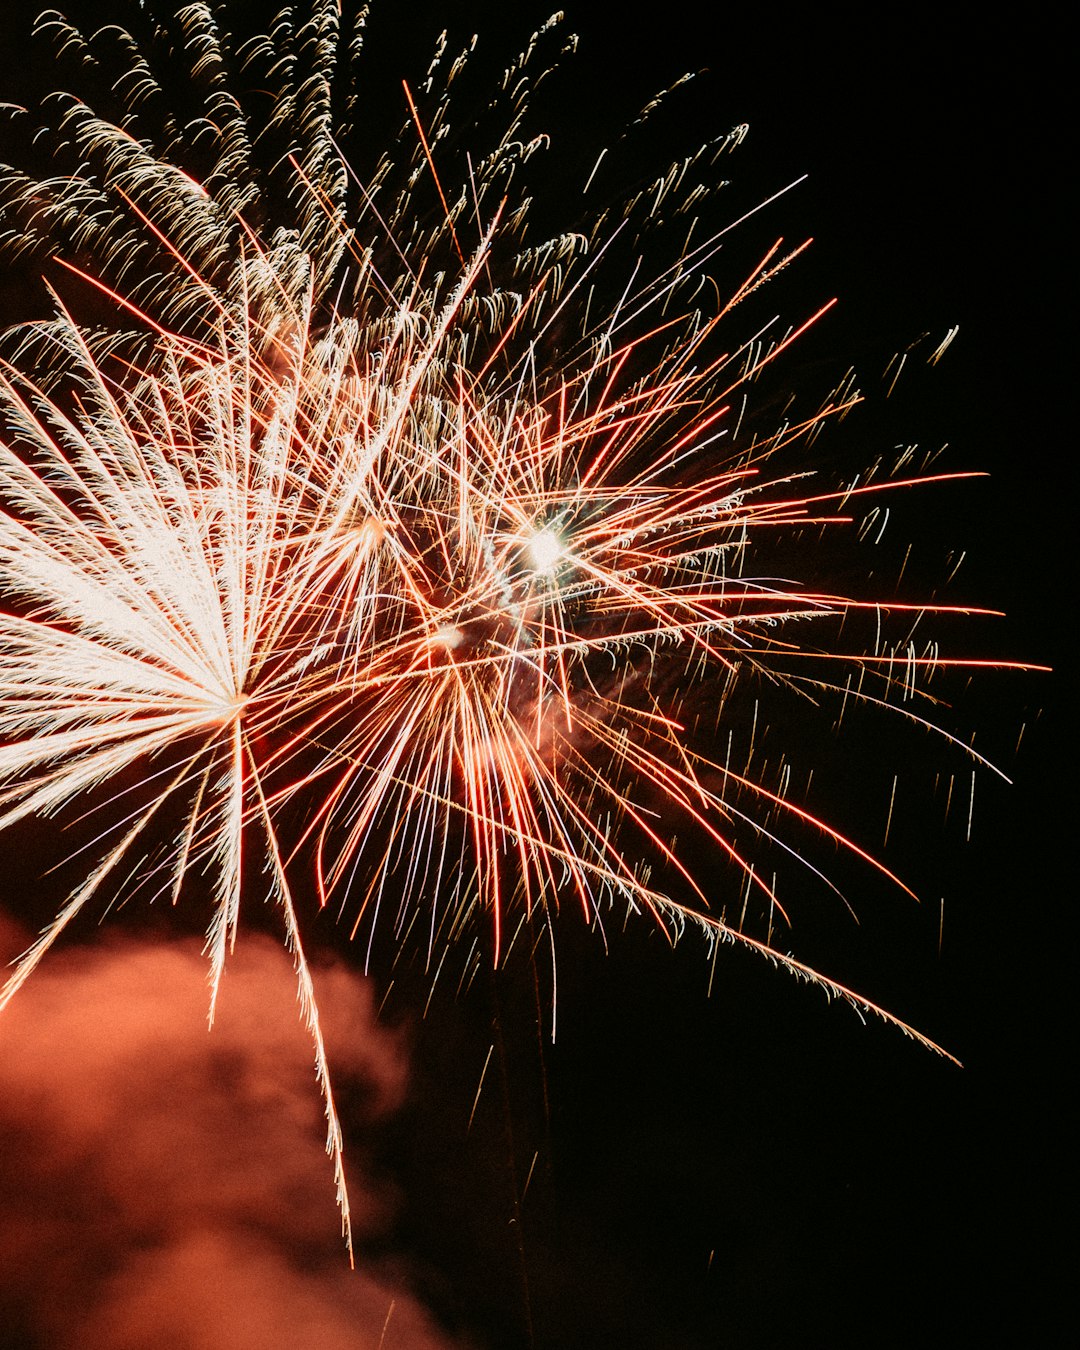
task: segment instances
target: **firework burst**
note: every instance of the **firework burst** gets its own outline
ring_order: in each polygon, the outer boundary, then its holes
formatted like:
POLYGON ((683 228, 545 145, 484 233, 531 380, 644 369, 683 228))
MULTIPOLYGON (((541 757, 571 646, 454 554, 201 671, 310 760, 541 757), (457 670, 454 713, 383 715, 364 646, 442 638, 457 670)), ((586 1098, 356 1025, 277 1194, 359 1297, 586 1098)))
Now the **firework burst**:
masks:
POLYGON ((526 93, 562 40, 553 22, 507 70, 490 114, 503 120, 486 155, 466 154, 450 134, 448 89, 465 67, 440 48, 395 147, 360 185, 336 146, 355 109, 348 69, 359 57, 365 17, 343 34, 337 4, 318 2, 303 23, 283 9, 265 38, 237 45, 214 8, 196 3, 163 20, 153 39, 185 59, 206 107, 190 125, 177 121, 140 41, 114 29, 89 41, 56 13, 41 19, 64 52, 86 63, 123 59, 126 115, 115 124, 68 95, 56 107, 57 173, 45 179, 6 170, 7 245, 77 273, 74 294, 105 296, 117 318, 102 329, 74 320, 58 301, 55 319, 19 330, 4 366, 0 538, 0 829, 93 798, 103 823, 97 860, 7 983, 5 1002, 89 901, 132 885, 178 899, 192 876, 210 876, 211 1010, 239 923, 249 856, 281 909, 315 1046, 347 1231, 341 1144, 294 889, 340 904, 354 928, 422 938, 432 953, 484 918, 497 962, 525 917, 573 906, 593 925, 614 906, 649 913, 674 936, 693 924, 712 941, 736 940, 937 1048, 880 1008, 796 960, 771 935, 786 916, 756 852, 814 832, 903 885, 868 852, 764 779, 717 759, 688 732, 691 690, 711 689, 722 719, 733 690, 758 681, 880 705, 900 698, 902 716, 929 726, 935 709, 924 680, 945 662, 935 649, 889 643, 853 653, 830 646, 844 616, 941 611, 830 593, 765 568, 771 539, 847 525, 861 499, 932 475, 820 487, 790 457, 859 400, 849 384, 803 419, 755 436, 735 435, 742 394, 820 315, 782 332, 767 324, 730 341, 731 313, 801 252, 774 245, 711 313, 693 299, 721 237, 694 244, 688 208, 705 196, 742 129, 704 146, 631 200, 617 221, 601 209, 579 231, 537 239, 518 188, 544 138, 525 133, 526 93), (687 829, 742 875, 768 930, 726 920, 727 901, 672 841, 687 829), (667 218, 684 221, 677 262, 610 286, 626 239, 667 218), (235 89, 274 87, 272 113, 258 122, 235 89))

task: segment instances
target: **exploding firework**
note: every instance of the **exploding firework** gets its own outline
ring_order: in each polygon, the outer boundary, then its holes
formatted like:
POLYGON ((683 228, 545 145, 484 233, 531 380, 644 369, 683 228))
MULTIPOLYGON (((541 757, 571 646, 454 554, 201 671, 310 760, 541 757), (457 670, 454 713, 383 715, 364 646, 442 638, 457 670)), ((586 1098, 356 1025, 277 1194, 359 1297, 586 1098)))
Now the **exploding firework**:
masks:
POLYGON ((285 8, 262 39, 239 45, 211 6, 191 4, 147 35, 187 67, 204 109, 180 121, 139 39, 114 29, 89 40, 55 13, 40 21, 71 59, 124 62, 124 116, 114 123, 67 95, 53 121, 59 166, 48 178, 6 171, 7 243, 67 279, 53 319, 14 332, 3 368, 0 546, 0 826, 92 803, 101 834, 94 862, 6 985, 5 1003, 86 905, 137 890, 178 900, 195 879, 210 886, 211 1009, 252 886, 279 903, 315 1048, 347 1232, 341 1141, 295 895, 339 905, 355 935, 386 929, 435 953, 482 926, 497 963, 526 921, 572 907, 597 926, 612 909, 648 913, 674 937, 693 925, 711 942, 737 941, 938 1049, 884 1010, 792 957, 775 935, 787 916, 759 855, 817 835, 904 886, 879 860, 795 799, 785 772, 776 779, 712 748, 747 686, 885 708, 921 726, 936 726, 928 680, 950 660, 910 639, 914 618, 946 609, 838 593, 770 566, 775 541, 845 530, 869 499, 942 476, 919 468, 823 486, 799 453, 859 400, 850 381, 809 413, 763 432, 741 413, 747 392, 821 314, 784 329, 766 322, 733 337, 736 313, 802 250, 771 246, 710 311, 700 297, 726 231, 695 241, 695 211, 744 129, 708 143, 637 193, 618 214, 599 208, 573 231, 548 237, 530 224, 526 185, 545 138, 526 129, 528 96, 565 40, 553 21, 506 71, 487 115, 499 129, 488 142, 451 135, 449 88, 468 66, 441 47, 418 93, 403 89, 404 126, 395 147, 360 180, 337 148, 356 112, 349 66, 360 59, 366 12, 348 32, 329 0, 301 21, 285 8), (678 225, 678 258, 648 271, 627 265, 642 235, 678 225), (703 878, 676 839, 690 837, 733 866, 731 896, 703 878), (852 651, 837 635, 864 610, 878 623, 873 644, 852 651), (275 89, 269 116, 245 109, 240 87, 275 89), (115 315, 102 327, 72 317, 88 295, 115 315), (710 698, 710 735, 692 728, 710 698))

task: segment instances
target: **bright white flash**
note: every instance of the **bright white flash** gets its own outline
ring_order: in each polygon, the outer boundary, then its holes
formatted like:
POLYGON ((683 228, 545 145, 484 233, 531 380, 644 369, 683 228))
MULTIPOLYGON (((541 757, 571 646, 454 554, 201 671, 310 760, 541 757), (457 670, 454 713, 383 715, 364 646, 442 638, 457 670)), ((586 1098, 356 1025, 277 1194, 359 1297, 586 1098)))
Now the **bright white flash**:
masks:
POLYGON ((465 636, 461 629, 454 625, 446 623, 438 626, 430 640, 432 645, 449 650, 457 649, 465 640, 465 636))
POLYGON ((544 528, 534 533, 527 542, 527 553, 532 568, 537 574, 548 576, 552 575, 565 555, 565 548, 561 539, 555 531, 549 528, 544 528))

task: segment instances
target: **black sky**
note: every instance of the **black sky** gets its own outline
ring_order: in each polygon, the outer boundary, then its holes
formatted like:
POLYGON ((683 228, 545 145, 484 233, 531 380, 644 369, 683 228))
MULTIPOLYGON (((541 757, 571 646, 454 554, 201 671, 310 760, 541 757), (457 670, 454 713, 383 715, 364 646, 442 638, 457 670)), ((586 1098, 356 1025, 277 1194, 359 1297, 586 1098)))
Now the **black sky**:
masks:
MULTIPOLYGON (((628 1350, 968 1344, 977 1324, 994 1324, 999 1344, 1051 1344, 1062 1275, 1051 1233, 1063 1215, 1062 1008, 1071 974, 1059 955, 1069 914, 1061 840, 1071 821, 1061 754, 1060 677, 988 674, 975 681, 966 720, 1016 785, 979 778, 971 844, 941 823, 940 803, 912 801, 898 830, 930 917, 874 886, 859 943, 827 925, 819 958, 829 968, 830 944, 855 983, 957 1053, 962 1071, 743 954, 722 950, 714 971, 692 937, 673 952, 647 927, 610 933, 609 950, 569 923, 562 944, 556 1045, 524 967, 460 996, 440 985, 426 1022, 416 1018, 419 981, 399 980, 385 1007, 412 1047, 409 1101, 379 1143, 379 1166, 396 1188, 396 1215, 386 1237, 437 1319, 484 1350, 575 1350, 612 1345, 628 1350), (938 896, 946 896, 944 939, 938 955, 938 896), (490 1047, 491 1058, 471 1129, 468 1122, 490 1047), (517 1204, 534 1152, 537 1166, 523 1203, 517 1204)), ((868 441, 949 443, 949 467, 989 469, 989 481, 920 498, 899 524, 933 560, 964 548, 963 597, 1010 614, 957 639, 966 652, 1063 666, 1059 503, 1068 497, 1070 419, 1064 411, 1062 216, 1056 150, 1064 115, 1051 60, 1062 34, 943 18, 926 6, 842 16, 816 6, 798 16, 745 5, 710 14, 677 0, 646 14, 597 0, 567 11, 583 42, 569 77, 572 114, 548 104, 554 155, 573 155, 584 117, 616 127, 658 87, 691 67, 703 73, 685 107, 699 137, 747 121, 751 136, 727 166, 733 200, 750 202, 808 173, 760 231, 816 237, 778 304, 794 313, 838 295, 839 310, 792 369, 794 379, 838 358, 874 371, 923 332, 961 331, 943 363, 866 422, 868 441)), ((517 47, 539 9, 418 3, 373 21, 372 32, 420 56, 442 23, 478 33, 498 55, 517 47)), ((20 69, 9 45, 4 83, 23 99, 50 86, 42 48, 20 69)), ((926 745, 884 735, 881 752, 926 760, 926 745)))

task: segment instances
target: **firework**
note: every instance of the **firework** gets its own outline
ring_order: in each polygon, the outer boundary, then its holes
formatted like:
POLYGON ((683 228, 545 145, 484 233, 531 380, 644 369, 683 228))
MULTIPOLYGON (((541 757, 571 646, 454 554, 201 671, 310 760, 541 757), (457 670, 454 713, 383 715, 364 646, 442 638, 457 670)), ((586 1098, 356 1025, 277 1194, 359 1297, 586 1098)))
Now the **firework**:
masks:
POLYGON ((253 871, 280 908, 312 1034, 347 1233, 341 1142, 294 892, 340 904, 353 928, 443 947, 483 919, 498 962, 524 919, 573 906, 593 925, 614 907, 649 913, 675 937, 687 926, 746 946, 938 1048, 880 1008, 796 960, 771 935, 786 916, 756 853, 816 833, 902 885, 879 861, 767 780, 718 757, 689 732, 687 705, 708 687, 723 716, 737 689, 758 682, 900 708, 903 717, 932 726, 934 705, 924 682, 947 659, 885 638, 855 653, 834 646, 839 620, 866 609, 882 620, 942 610, 829 593, 764 568, 772 539, 849 525, 863 497, 934 478, 929 473, 821 487, 791 455, 859 401, 849 384, 807 416, 762 435, 735 436, 742 394, 820 315, 782 332, 767 324, 731 341, 732 313, 801 251, 770 247, 711 314, 693 299, 720 237, 694 244, 687 224, 676 263, 611 284, 625 238, 679 215, 703 195, 743 129, 707 144, 629 203, 618 223, 601 210, 576 232, 538 239, 514 190, 544 139, 526 134, 523 90, 536 79, 559 30, 550 24, 506 74, 492 114, 505 117, 489 153, 449 150, 449 86, 465 67, 440 49, 418 100, 406 86, 400 144, 359 184, 338 149, 339 121, 354 112, 339 56, 358 57, 364 23, 343 34, 336 4, 320 2, 300 24, 284 9, 265 39, 237 48, 207 5, 189 5, 157 35, 187 57, 207 110, 191 129, 177 122, 138 41, 113 31, 89 42, 56 14, 41 20, 65 50, 92 62, 109 45, 128 54, 129 120, 117 126, 69 96, 59 112, 60 150, 76 162, 46 181, 7 171, 8 243, 77 272, 76 293, 107 297, 117 321, 98 331, 58 307, 54 320, 19 331, 4 367, 0 537, 0 827, 90 801, 103 825, 96 861, 7 983, 5 1002, 90 900, 138 889, 177 900, 193 877, 210 877, 211 1012, 253 871), (732 863, 768 927, 728 921, 726 897, 696 875, 674 838, 687 830, 732 863), (238 69, 278 91, 260 126, 234 91, 238 69), (199 146, 201 171, 187 166, 185 138, 199 146))

